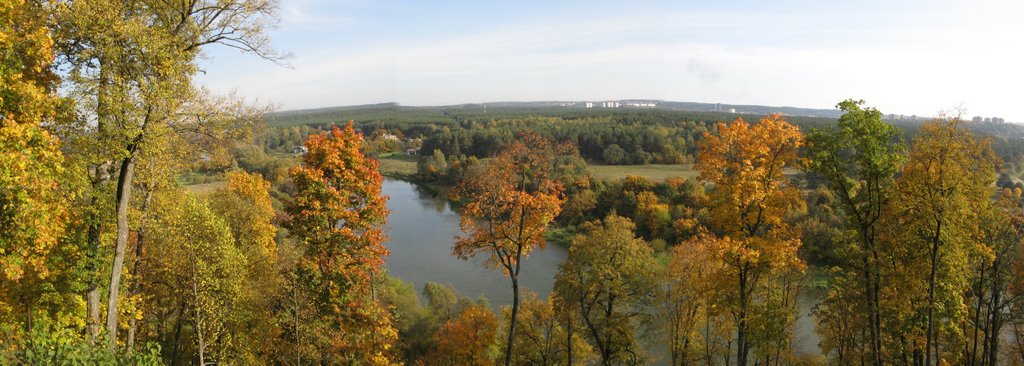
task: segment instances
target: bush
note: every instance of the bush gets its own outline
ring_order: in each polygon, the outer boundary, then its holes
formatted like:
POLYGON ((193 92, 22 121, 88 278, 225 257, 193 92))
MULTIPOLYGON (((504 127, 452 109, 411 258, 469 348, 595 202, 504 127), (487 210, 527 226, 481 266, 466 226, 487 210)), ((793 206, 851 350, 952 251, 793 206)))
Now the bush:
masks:
POLYGON ((131 365, 136 366, 163 365, 160 355, 160 349, 158 345, 150 343, 132 353, 119 353, 108 350, 104 342, 99 342, 92 344, 80 338, 78 334, 68 331, 58 331, 52 332, 38 331, 33 334, 30 340, 25 341, 8 353, 0 354, 0 364, 49 365, 65 365, 69 366, 86 365, 131 365))

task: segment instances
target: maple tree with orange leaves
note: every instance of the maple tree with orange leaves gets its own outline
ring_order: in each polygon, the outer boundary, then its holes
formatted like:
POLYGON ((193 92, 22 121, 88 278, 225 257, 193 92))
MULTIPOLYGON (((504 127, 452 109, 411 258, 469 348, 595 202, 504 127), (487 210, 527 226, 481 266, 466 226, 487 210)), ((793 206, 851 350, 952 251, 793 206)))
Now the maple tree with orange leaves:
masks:
POLYGON ((376 298, 373 287, 373 277, 379 274, 388 250, 382 245, 385 238, 382 228, 387 219, 386 197, 381 194, 382 178, 376 161, 365 157, 360 151, 363 139, 350 122, 344 129, 338 128, 309 137, 305 144, 309 151, 303 157, 301 166, 290 171, 297 192, 287 208, 290 218, 287 225, 292 234, 301 240, 305 251, 296 268, 300 284, 315 302, 318 318, 303 326, 320 328, 312 342, 317 343, 322 362, 384 365, 392 363, 392 348, 398 337, 389 314, 376 298))
POLYGON ((458 237, 452 254, 464 259, 481 255, 487 255, 485 265, 500 270, 510 278, 514 292, 506 350, 506 365, 510 364, 520 301, 519 277, 522 261, 535 249, 543 249, 546 243, 545 231, 559 213, 565 200, 563 193, 564 187, 559 180, 562 171, 559 157, 577 155, 575 148, 567 144, 556 144, 534 133, 525 133, 512 143, 479 174, 463 181, 454 191, 453 198, 466 200, 460 227, 466 235, 458 237))

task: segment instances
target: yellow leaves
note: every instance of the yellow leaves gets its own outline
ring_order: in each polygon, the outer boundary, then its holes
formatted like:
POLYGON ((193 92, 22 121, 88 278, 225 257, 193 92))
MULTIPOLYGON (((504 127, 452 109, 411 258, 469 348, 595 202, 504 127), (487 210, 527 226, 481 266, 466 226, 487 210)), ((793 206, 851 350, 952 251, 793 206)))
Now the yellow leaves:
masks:
POLYGON ((52 42, 46 22, 46 15, 41 6, 35 2, 4 0, 0 13, 0 50, 11 50, 0 57, 0 120, 8 119, 24 123, 36 124, 52 114, 54 96, 51 91, 58 77, 48 68, 53 59, 52 42))
POLYGON ((707 134, 699 145, 699 153, 695 167, 704 179, 714 183, 716 189, 710 195, 712 214, 721 231, 734 235, 750 236, 762 234, 773 227, 782 225, 782 218, 786 211, 799 207, 802 201, 799 191, 787 185, 783 172, 784 167, 798 165, 797 152, 803 140, 798 128, 789 124, 780 115, 776 114, 764 118, 752 127, 741 119, 729 124, 718 124, 719 136, 707 134))
POLYGON ((240 248, 247 253, 256 254, 264 261, 271 263, 275 260, 277 253, 277 248, 275 240, 277 229, 272 222, 276 216, 269 194, 270 184, 259 175, 254 173, 238 172, 228 173, 228 181, 224 189, 212 197, 212 205, 227 220, 233 231, 240 248))
POLYGON ((59 188, 59 180, 63 172, 63 159, 56 140, 36 124, 20 124, 9 121, 0 121, 0 267, 4 280, 18 281, 29 272, 39 279, 45 279, 50 274, 46 262, 61 236, 69 214, 66 198, 59 188))
POLYGON ((714 191, 709 194, 713 222, 725 236, 714 241, 717 252, 734 265, 767 263, 771 266, 799 266, 795 251, 800 245, 799 234, 784 221, 785 214, 804 205, 802 195, 796 187, 790 187, 783 174, 783 167, 798 164, 797 152, 803 140, 798 128, 787 123, 781 116, 776 114, 764 118, 752 127, 741 119, 729 124, 719 124, 719 136, 707 134, 699 146, 699 153, 696 167, 701 173, 701 177, 715 184, 714 191))

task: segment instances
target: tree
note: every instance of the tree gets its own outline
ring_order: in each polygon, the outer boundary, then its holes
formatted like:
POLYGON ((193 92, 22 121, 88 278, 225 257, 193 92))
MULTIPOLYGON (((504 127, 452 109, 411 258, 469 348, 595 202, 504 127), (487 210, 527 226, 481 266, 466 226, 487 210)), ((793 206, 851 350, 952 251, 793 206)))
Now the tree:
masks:
POLYGON ((189 322, 192 328, 199 363, 204 365, 211 357, 221 362, 232 358, 227 355, 234 340, 227 326, 235 314, 244 282, 245 255, 235 246, 229 225, 202 201, 180 191, 169 191, 156 197, 157 223, 153 228, 154 272, 157 278, 163 278, 170 287, 170 295, 182 299, 191 318, 189 322))
MULTIPOLYGON (((573 356, 573 361, 579 364, 587 364, 596 356, 586 340, 577 332, 571 332, 560 320, 553 306, 551 299, 537 299, 536 294, 529 292, 525 297, 521 307, 519 335, 516 339, 517 343, 514 348, 518 350, 513 354, 513 363, 517 365, 536 365, 543 366, 570 365, 569 355, 573 356)), ((508 307, 502 307, 503 317, 507 319, 510 315, 508 307)), ((507 333, 507 328, 502 327, 502 331, 507 333)))
POLYGON ((569 311, 579 316, 584 325, 588 340, 594 347, 604 365, 623 364, 640 364, 643 360, 642 351, 637 342, 636 334, 640 319, 647 313, 657 287, 657 275, 654 270, 659 267, 654 260, 652 249, 641 239, 634 237, 635 226, 629 219, 617 216, 608 216, 602 221, 595 221, 584 225, 584 234, 577 237, 571 245, 568 258, 561 266, 556 278, 555 291, 569 311))
POLYGON ((754 291, 774 274, 789 270, 802 270, 804 264, 795 256, 800 244, 799 234, 783 220, 786 213, 802 208, 803 202, 799 189, 787 184, 783 169, 798 164, 797 150, 804 144, 798 128, 789 124, 778 113, 761 119, 756 125, 751 126, 741 119, 729 124, 720 123, 717 127, 718 135, 706 133, 698 146, 699 151, 695 168, 701 173, 701 178, 714 184, 714 191, 707 196, 713 228, 724 237, 714 242, 716 255, 728 266, 735 281, 735 291, 732 300, 737 329, 737 365, 745 366, 751 345, 748 326, 754 291))
POLYGON ((270 183, 257 174, 241 172, 228 173, 226 186, 210 197, 211 208, 225 220, 235 239, 234 245, 246 258, 246 265, 242 270, 244 284, 232 323, 228 324, 228 330, 237 341, 233 348, 234 354, 232 358, 240 362, 257 363, 260 352, 266 352, 273 340, 262 336, 275 330, 272 311, 284 285, 284 279, 278 266, 278 248, 275 238, 277 228, 272 221, 277 217, 269 195, 270 183))
POLYGON ((519 277, 522 261, 535 249, 542 249, 546 243, 544 235, 547 227, 559 214, 564 198, 562 194, 563 185, 559 180, 561 171, 559 155, 575 155, 575 150, 568 145, 557 145, 533 133, 525 133, 512 143, 497 157, 488 163, 486 169, 478 175, 467 178, 455 189, 453 198, 457 200, 464 198, 466 203, 461 220, 461 229, 467 235, 458 237, 452 251, 455 256, 465 259, 481 254, 487 255, 486 266, 501 270, 512 282, 513 300, 506 346, 505 364, 510 365, 515 340, 517 320, 520 300, 519 277))
POLYGON ((606 164, 615 165, 622 164, 626 163, 627 155, 626 151, 616 144, 610 144, 603 150, 602 157, 606 164))
POLYGON ((305 145, 309 151, 303 156, 302 165, 291 170, 296 192, 286 209, 290 217, 287 226, 293 236, 301 240, 304 253, 297 266, 296 271, 303 290, 309 293, 315 304, 317 318, 302 326, 322 327, 320 334, 324 339, 314 340, 321 353, 319 362, 354 362, 372 364, 387 364, 391 362, 391 349, 397 335, 389 315, 376 297, 373 278, 378 275, 388 250, 382 244, 385 238, 382 229, 387 217, 386 197, 381 195, 382 177, 379 172, 377 161, 366 158, 360 151, 363 137, 354 130, 353 122, 344 127, 310 136, 305 145))
MULTIPOLYGON (((717 259, 708 244, 715 239, 707 232, 702 232, 672 249, 668 267, 661 277, 661 283, 657 305, 658 315, 662 322, 658 325, 665 334, 669 348, 670 359, 673 366, 689 365, 702 357, 708 365, 713 363, 709 356, 714 353, 712 345, 716 343, 715 332, 710 331, 710 324, 716 316, 714 309, 723 278, 717 277, 724 273, 722 262, 717 259)), ((716 324, 723 323, 715 319, 716 324)))
POLYGON ((443 153, 440 149, 434 149, 433 154, 429 156, 424 156, 419 159, 417 163, 417 171, 419 174, 432 179, 435 179, 446 174, 448 168, 448 164, 443 153))
MULTIPOLYGON (((133 188, 134 170, 141 153, 154 138, 169 132, 188 134, 203 130, 208 124, 209 110, 189 110, 189 103, 204 95, 193 87, 191 80, 198 70, 197 58, 204 45, 221 44, 275 60, 277 56, 269 47, 264 28, 274 17, 277 3, 267 0, 192 1, 179 3, 134 1, 82 0, 59 4, 58 21, 62 53, 68 61, 69 88, 79 101, 83 115, 94 120, 79 124, 80 129, 88 137, 81 153, 90 164, 89 170, 94 190, 102 189, 117 173, 113 210, 117 228, 108 292, 107 319, 108 346, 112 349, 117 345, 119 303, 122 271, 129 235, 128 216, 133 188)), ((87 292, 90 333, 94 338, 98 335, 98 282, 92 281, 87 292)), ((92 224, 89 239, 94 249, 99 247, 99 224, 92 224)), ((96 223, 101 221, 97 216, 89 221, 96 223)), ((91 205, 100 205, 96 197, 91 205)))
POLYGON ((983 250, 972 262, 977 269, 971 281, 970 289, 967 293, 972 297, 967 316, 970 327, 964 327, 964 336, 967 342, 965 348, 965 363, 972 365, 997 365, 1000 360, 1001 335, 1005 334, 1006 325, 1020 321, 1020 316, 1013 311, 1014 297, 1010 291, 1012 278, 1014 278, 1013 263, 1019 263, 1021 254, 1020 240, 1024 235, 1024 208, 1022 204, 1020 189, 1004 189, 996 201, 985 206, 985 210, 980 212, 983 250))
POLYGON ((905 264, 904 283, 923 283, 928 292, 916 310, 925 314, 925 347, 922 354, 917 350, 914 358, 923 357, 924 365, 931 365, 933 355, 936 363, 943 359, 938 347, 934 347, 936 339, 936 309, 944 323, 959 324, 963 315, 960 310, 964 305, 963 292, 968 286, 969 269, 968 258, 980 250, 978 214, 989 201, 993 192, 990 187, 995 177, 995 167, 1000 163, 992 151, 990 140, 976 138, 964 128, 959 118, 943 118, 923 125, 918 136, 914 139, 909 157, 897 182, 903 211, 899 215, 900 243, 907 246, 907 260, 912 261, 905 264), (916 258, 927 258, 925 263, 916 258))
POLYGON ((433 365, 456 366, 484 366, 493 365, 495 356, 497 356, 497 320, 493 313, 484 305, 472 305, 462 311, 457 318, 447 321, 434 335, 435 348, 426 355, 427 364, 433 365))
MULTIPOLYGON (((47 24, 47 4, 40 1, 7 0, 0 2, 0 50, 0 97, 0 337, 11 340, 11 344, 32 334, 34 321, 40 315, 39 302, 45 294, 53 295, 56 290, 67 290, 56 281, 63 281, 61 274, 75 263, 62 263, 74 257, 62 257, 61 253, 71 249, 67 242, 66 229, 72 226, 75 216, 69 206, 77 194, 77 181, 68 176, 59 140, 48 132, 42 125, 53 121, 58 100, 53 94, 58 80, 50 67, 54 57, 53 44, 47 24)), ((46 314, 45 318, 57 318, 61 314, 46 314)))
MULTIPOLYGON (((814 130, 808 135, 806 153, 809 171, 824 178, 828 187, 835 194, 844 213, 849 220, 849 228, 855 232, 860 246, 855 249, 854 257, 857 262, 846 264, 848 269, 855 271, 859 268, 863 287, 860 299, 838 299, 842 302, 850 301, 866 307, 868 345, 857 347, 870 350, 870 363, 879 366, 884 363, 881 352, 881 312, 879 296, 881 276, 879 266, 880 256, 877 244, 880 232, 878 226, 894 194, 893 187, 894 178, 902 163, 905 148, 899 130, 883 121, 881 112, 873 108, 862 108, 863 101, 845 100, 836 106, 844 112, 835 128, 827 130, 814 130)), ((846 329, 845 332, 854 332, 858 329, 846 329)), ((843 307, 849 303, 836 304, 843 307)))

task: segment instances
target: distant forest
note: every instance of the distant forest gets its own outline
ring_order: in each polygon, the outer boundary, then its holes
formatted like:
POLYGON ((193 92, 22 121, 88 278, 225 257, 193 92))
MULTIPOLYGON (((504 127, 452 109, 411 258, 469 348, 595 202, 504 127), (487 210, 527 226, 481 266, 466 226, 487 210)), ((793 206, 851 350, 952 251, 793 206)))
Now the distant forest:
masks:
MULTIPOLYGON (((579 146, 582 158, 592 163, 618 165, 689 163, 693 161, 697 141, 718 122, 742 118, 753 123, 765 114, 752 114, 664 109, 616 108, 591 108, 516 104, 448 106, 440 107, 407 107, 388 103, 372 105, 280 112, 268 115, 269 129, 262 139, 262 145, 269 152, 290 152, 294 146, 300 146, 308 135, 352 120, 365 135, 386 131, 401 135, 404 139, 421 139, 421 149, 427 154, 437 149, 449 157, 493 157, 521 131, 530 130, 555 140, 568 140, 579 146)), ((969 122, 966 127, 972 132, 992 138, 994 151, 1005 162, 1004 172, 1013 177, 1021 175, 1021 162, 1024 157, 1024 124, 989 122, 969 122)), ((836 118, 789 115, 786 119, 804 131, 829 127, 836 123, 836 118)), ((919 117, 888 120, 900 130, 909 142, 917 133, 918 128, 929 119, 919 117)), ((780 107, 780 111, 818 113, 823 110, 780 107)), ((751 109, 764 109, 768 114, 771 107, 745 106, 751 109)))

